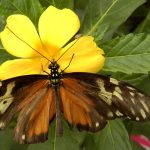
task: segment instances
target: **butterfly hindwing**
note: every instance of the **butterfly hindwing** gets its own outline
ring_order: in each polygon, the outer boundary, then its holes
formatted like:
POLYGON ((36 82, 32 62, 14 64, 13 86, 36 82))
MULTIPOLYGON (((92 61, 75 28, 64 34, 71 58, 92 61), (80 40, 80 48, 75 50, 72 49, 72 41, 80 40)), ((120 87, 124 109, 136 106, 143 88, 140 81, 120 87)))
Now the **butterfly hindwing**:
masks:
POLYGON ((64 116, 67 121, 71 124, 76 125, 80 129, 89 130, 94 132, 99 130, 105 126, 106 122, 101 114, 100 115, 96 109, 96 103, 89 98, 84 92, 84 91, 86 87, 79 84, 78 81, 72 78, 65 78, 67 79, 63 79, 62 87, 60 89, 61 96, 63 108, 64 116))
POLYGON ((38 92, 38 96, 34 96, 31 102, 24 107, 19 114, 16 127, 14 131, 14 136, 16 140, 20 143, 32 143, 43 142, 47 140, 48 136, 49 122, 52 121, 53 118, 55 114, 55 106, 53 94, 52 89, 47 89, 49 88, 45 87, 38 92))
POLYGON ((62 101, 64 116, 65 118, 70 124, 77 125, 79 129, 83 129, 92 131, 96 131, 100 129, 101 128, 103 128, 106 123, 106 122, 101 116, 95 109, 92 103, 87 103, 84 97, 77 93, 74 93, 70 90, 68 90, 66 84, 62 84, 65 86, 60 88, 62 101), (99 123, 101 123, 101 126, 99 126, 99 123))

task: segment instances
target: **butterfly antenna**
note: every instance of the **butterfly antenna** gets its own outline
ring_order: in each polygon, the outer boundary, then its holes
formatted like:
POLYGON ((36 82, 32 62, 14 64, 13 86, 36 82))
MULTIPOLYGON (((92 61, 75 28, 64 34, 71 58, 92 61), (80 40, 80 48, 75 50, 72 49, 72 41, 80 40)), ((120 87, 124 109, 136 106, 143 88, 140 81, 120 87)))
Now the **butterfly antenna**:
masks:
POLYGON ((38 51, 26 42, 23 40, 18 36, 7 26, 5 27, 15 36, 21 41, 24 43, 36 52, 40 55, 46 59, 51 62, 49 59, 38 51))
MULTIPOLYGON (((56 62, 61 59, 64 54, 66 54, 66 51, 67 53, 70 49, 72 47, 78 42, 80 38, 78 38, 70 47, 66 49, 66 50, 56 61, 56 62)), ((60 50, 61 50, 61 49, 60 48, 60 50)))
POLYGON ((60 72, 64 72, 70 65, 73 59, 74 55, 75 54, 73 54, 68 65, 60 72))

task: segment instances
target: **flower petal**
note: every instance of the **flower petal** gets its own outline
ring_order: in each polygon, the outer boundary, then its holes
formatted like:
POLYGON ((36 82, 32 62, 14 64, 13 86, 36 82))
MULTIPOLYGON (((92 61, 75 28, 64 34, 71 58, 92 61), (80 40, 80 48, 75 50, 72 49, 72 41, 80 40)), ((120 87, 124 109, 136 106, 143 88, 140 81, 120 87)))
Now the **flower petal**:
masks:
POLYGON ((59 63, 62 70, 68 65, 71 60, 71 64, 70 65, 65 71, 66 72, 89 72, 93 73, 97 72, 102 68, 104 64, 105 58, 103 55, 104 53, 102 49, 98 48, 96 44, 93 40, 93 37, 89 36, 85 36, 78 39, 77 39, 69 44, 63 49, 62 48, 61 52, 58 57, 57 55, 56 61, 59 57, 61 57, 59 61, 58 59, 58 63, 59 63), (72 60, 72 61, 71 58, 74 53, 74 56, 72 60), (64 54, 65 50, 67 52, 64 54), (63 55, 62 57, 60 56, 63 55))
POLYGON ((150 147, 150 140, 148 139, 149 138, 143 135, 132 135, 131 134, 130 139, 138 144, 144 148, 148 150, 150 147))
POLYGON ((40 55, 35 51, 36 50, 38 51, 43 54, 42 45, 40 39, 36 30, 33 24, 29 19, 29 18, 23 15, 12 15, 7 18, 7 23, 5 29, 1 32, 0 37, 3 45, 6 50, 11 54, 18 57, 27 58, 38 56, 40 55), (35 50, 33 50, 34 48, 35 50))
POLYGON ((47 8, 41 16, 39 20, 39 31, 41 39, 43 43, 49 51, 52 57, 54 55, 57 50, 61 48, 64 44, 66 44, 73 35, 79 30, 80 24, 78 17, 74 12, 69 9, 65 9, 61 10, 56 8, 52 6, 51 6, 47 8))
POLYGON ((36 74, 40 74, 42 70, 42 66, 41 66, 42 64, 40 60, 38 59, 17 59, 13 60, 10 60, 3 63, 0 67, 0 80, 2 80, 14 77, 23 75, 36 74))

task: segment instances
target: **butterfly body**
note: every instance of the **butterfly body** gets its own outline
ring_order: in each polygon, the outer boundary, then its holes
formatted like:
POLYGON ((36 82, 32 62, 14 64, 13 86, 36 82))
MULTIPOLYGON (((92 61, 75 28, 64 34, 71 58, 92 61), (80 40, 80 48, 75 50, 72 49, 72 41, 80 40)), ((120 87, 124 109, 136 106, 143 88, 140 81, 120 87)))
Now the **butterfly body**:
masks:
POLYGON ((57 126, 56 131, 58 136, 62 136, 63 132, 62 124, 61 107, 62 107, 61 104, 60 96, 59 91, 60 86, 62 82, 61 81, 61 77, 62 75, 60 71, 59 73, 59 68, 60 68, 56 61, 53 59, 51 63, 48 67, 49 68, 51 73, 47 76, 49 76, 49 88, 52 88, 53 90, 53 92, 55 96, 54 100, 55 98, 56 112, 56 124, 57 126))
POLYGON ((62 115, 70 125, 75 125, 81 130, 86 130, 94 132, 98 131, 104 128, 107 123, 107 120, 109 120, 121 117, 127 117, 130 119, 137 121, 146 121, 150 120, 150 97, 145 95, 140 91, 129 85, 125 83, 112 78, 102 76, 97 74, 76 72, 70 73, 64 73, 59 70, 59 66, 56 61, 52 61, 49 66, 50 74, 46 75, 29 75, 17 77, 5 80, 0 83, 0 129, 4 129, 17 114, 18 114, 17 124, 14 130, 14 139, 20 143, 31 143, 44 142, 48 137, 48 133, 49 127, 54 118, 56 118, 56 129, 57 135, 63 135, 62 120, 62 115))
POLYGON ((51 64, 47 67, 49 68, 51 73, 49 74, 50 86, 54 87, 56 87, 54 86, 59 87, 61 83, 61 78, 62 74, 63 73, 59 72, 59 68, 60 68, 56 61, 54 60, 52 60, 51 64))

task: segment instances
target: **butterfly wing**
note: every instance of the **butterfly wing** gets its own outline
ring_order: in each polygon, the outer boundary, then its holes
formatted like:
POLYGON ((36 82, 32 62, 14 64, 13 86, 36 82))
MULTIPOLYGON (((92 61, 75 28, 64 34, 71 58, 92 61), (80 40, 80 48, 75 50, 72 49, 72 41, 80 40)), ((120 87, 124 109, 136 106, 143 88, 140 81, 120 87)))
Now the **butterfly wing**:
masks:
MULTIPOLYGON (((63 74, 62 83, 59 87, 58 91, 60 96, 62 110, 66 119, 70 124, 75 125, 80 129, 83 129, 93 131, 97 131, 103 128, 106 124, 108 119, 113 119, 119 117, 127 117, 133 120, 140 121, 146 121, 150 119, 150 113, 149 115, 150 105, 150 98, 138 90, 129 85, 111 78, 105 77, 99 75, 87 73, 71 73, 67 74, 63 74)), ((53 118, 56 113, 56 109, 55 102, 56 98, 52 88, 49 85, 49 81, 46 76, 42 75, 33 75, 27 76, 18 77, 7 80, 0 82, 0 130, 7 126, 17 112, 19 112, 17 123, 14 133, 14 139, 20 143, 33 143, 47 141, 47 137, 49 125, 53 118)))
POLYGON ((49 123, 53 118, 55 114, 55 104, 53 98, 53 94, 52 89, 48 87, 49 81, 48 79, 47 81, 47 76, 41 75, 33 75, 29 76, 26 76, 18 77, 7 80, 5 80, 1 82, 0 93, 1 93, 0 98, 0 128, 2 129, 7 126, 14 116, 15 115, 19 112, 19 115, 17 120, 17 124, 14 133, 14 139, 20 143, 31 143, 42 142, 46 140, 47 138, 49 123))
POLYGON ((123 82, 118 81, 115 79, 89 73, 69 73, 63 75, 63 83, 61 89, 61 94, 64 116, 69 123, 78 125, 78 128, 92 131, 96 131, 102 129, 106 124, 108 119, 113 119, 119 117, 127 117, 130 119, 138 121, 146 121, 150 119, 150 98, 138 90, 127 84, 123 82))

